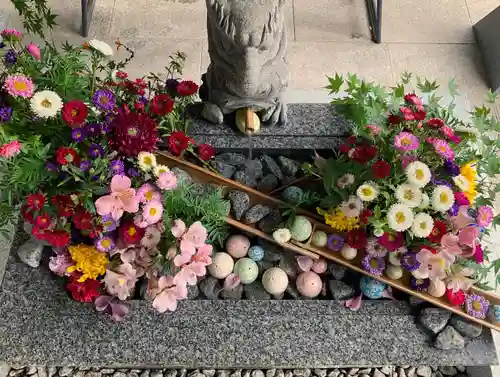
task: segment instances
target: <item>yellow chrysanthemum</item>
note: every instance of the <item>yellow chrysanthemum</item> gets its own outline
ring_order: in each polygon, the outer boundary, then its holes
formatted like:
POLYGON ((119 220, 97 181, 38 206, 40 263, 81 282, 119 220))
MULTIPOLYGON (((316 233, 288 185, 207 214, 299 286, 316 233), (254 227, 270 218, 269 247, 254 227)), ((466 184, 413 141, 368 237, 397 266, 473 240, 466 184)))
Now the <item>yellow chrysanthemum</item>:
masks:
POLYGON ((82 244, 78 245, 72 245, 68 247, 69 252, 72 258, 75 262, 75 264, 67 269, 68 274, 69 273, 76 271, 82 272, 82 276, 77 281, 82 282, 88 279, 95 279, 99 276, 105 274, 109 260, 106 254, 98 251, 92 246, 82 244))
POLYGON ((326 224, 331 226, 335 230, 340 232, 344 232, 359 228, 359 217, 346 217, 340 208, 331 209, 327 211, 317 207, 317 212, 324 217, 326 224))
POLYGON ((467 197, 471 203, 474 203, 475 199, 477 195, 477 174, 476 161, 472 161, 460 167, 460 171, 461 175, 469 182, 469 186, 468 190, 464 192, 467 197))

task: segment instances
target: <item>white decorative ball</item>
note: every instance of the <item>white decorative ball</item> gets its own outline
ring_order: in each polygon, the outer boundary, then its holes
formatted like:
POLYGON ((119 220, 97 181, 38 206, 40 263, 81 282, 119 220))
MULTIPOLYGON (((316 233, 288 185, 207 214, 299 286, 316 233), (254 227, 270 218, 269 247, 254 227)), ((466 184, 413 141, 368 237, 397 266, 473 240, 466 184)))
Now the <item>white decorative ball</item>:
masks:
POLYGON ((242 284, 248 284, 252 283, 257 279, 259 270, 256 262, 248 258, 242 258, 235 263, 234 268, 234 273, 239 277, 242 284))
POLYGON ((265 290, 269 293, 273 295, 278 295, 284 292, 288 285, 288 277, 284 270, 280 268, 276 267, 272 267, 264 272, 262 279, 262 283, 265 290))
POLYGON ((385 272, 388 277, 394 280, 396 280, 400 279, 403 275, 403 270, 400 266, 390 265, 386 268, 385 272))
POLYGON ((353 260, 357 255, 357 249, 351 247, 346 244, 344 244, 341 249, 340 252, 341 256, 345 259, 348 260, 353 260))
POLYGON ((224 252, 218 252, 213 256, 212 260, 212 264, 208 266, 208 271, 210 275, 218 279, 223 279, 233 272, 234 264, 233 258, 228 254, 224 252))
POLYGON ((328 239, 328 235, 323 231, 314 231, 311 240, 312 245, 318 247, 325 247, 327 243, 328 239))
POLYGON ((429 285, 427 289, 427 291, 431 296, 436 297, 443 297, 446 291, 446 285, 443 281, 439 280, 431 280, 429 285))

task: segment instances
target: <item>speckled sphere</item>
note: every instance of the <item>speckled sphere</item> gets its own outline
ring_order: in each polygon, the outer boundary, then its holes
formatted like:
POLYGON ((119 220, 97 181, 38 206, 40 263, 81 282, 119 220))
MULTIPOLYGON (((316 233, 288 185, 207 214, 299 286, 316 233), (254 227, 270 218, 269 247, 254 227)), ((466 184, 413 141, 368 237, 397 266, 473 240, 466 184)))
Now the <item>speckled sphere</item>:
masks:
POLYGON ((443 281, 439 280, 431 280, 429 285, 427 289, 427 291, 431 296, 436 297, 441 297, 445 295, 446 291, 446 285, 443 281))
POLYGON ((357 255, 357 249, 351 247, 346 244, 344 244, 341 249, 340 252, 341 256, 345 259, 348 260, 353 260, 357 255))
POLYGON ((241 284, 248 284, 252 283, 257 279, 259 270, 256 262, 249 258, 242 258, 235 263, 234 268, 234 272, 240 279, 241 284))
POLYGON ((289 229, 292 235, 292 239, 299 242, 303 242, 307 240, 310 236, 312 232, 312 225, 309 219, 303 216, 295 216, 295 217, 291 226, 289 229))
POLYGON ((385 273, 390 279, 396 280, 400 279, 403 275, 403 269, 399 266, 394 265, 390 265, 386 267, 385 273))
POLYGON ((226 243, 226 250, 228 254, 235 258, 242 258, 246 256, 250 246, 250 242, 247 236, 241 235, 234 235, 229 237, 226 243))
POLYGON ((328 236, 326 232, 322 231, 315 231, 312 236, 311 241, 312 245, 318 247, 325 247, 327 243, 328 239, 328 236))
POLYGON ((318 274, 320 274, 324 273, 327 269, 327 262, 323 259, 321 258, 314 262, 314 263, 312 267, 312 271, 318 274))
POLYGON ((320 294, 322 287, 322 283, 321 279, 317 273, 311 271, 307 271, 302 273, 297 277, 296 284, 297 289, 303 296, 312 298, 317 296, 320 294))
POLYGON ((500 305, 491 305, 490 308, 490 318, 493 323, 495 323, 500 324, 500 305))
POLYGON ((280 268, 276 267, 272 267, 264 272, 262 279, 262 283, 265 290, 269 293, 273 295, 278 295, 284 292, 288 285, 288 277, 284 270, 280 268))
POLYGON ((377 299, 381 298, 383 293, 387 287, 386 284, 372 278, 365 276, 363 276, 360 281, 360 288, 363 294, 367 297, 371 299, 377 299))
POLYGON ((213 256, 212 260, 212 264, 208 266, 208 271, 210 275, 218 279, 223 279, 233 272, 234 264, 233 258, 228 254, 224 252, 218 252, 213 256))
POLYGON ((254 261, 256 262, 262 260, 264 256, 264 250, 261 246, 255 245, 253 246, 251 246, 248 252, 248 257, 254 261))
POLYGON ((288 203, 295 204, 300 202, 300 199, 303 195, 303 190, 300 188, 296 186, 289 186, 283 190, 282 196, 283 200, 287 202, 288 203))

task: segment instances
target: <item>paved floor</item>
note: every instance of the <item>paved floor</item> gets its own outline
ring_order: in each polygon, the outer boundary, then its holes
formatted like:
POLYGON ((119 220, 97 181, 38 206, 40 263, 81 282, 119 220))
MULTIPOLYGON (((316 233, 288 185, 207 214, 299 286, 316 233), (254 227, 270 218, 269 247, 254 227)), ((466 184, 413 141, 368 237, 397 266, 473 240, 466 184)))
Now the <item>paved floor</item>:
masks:
MULTIPOLYGON (((387 85, 394 84, 401 73, 407 71, 441 81, 445 86, 449 77, 455 77, 462 90, 464 107, 480 103, 487 88, 479 53, 475 44, 471 26, 500 4, 500 0, 389 0, 384 2, 383 44, 377 45, 370 41, 364 0, 289 0, 286 6, 286 18, 290 39, 288 60, 291 76, 289 98, 297 102, 325 102, 329 99, 322 88, 326 83, 326 75, 351 72, 387 85)), ((185 72, 186 77, 199 81, 209 62, 206 39, 205 1, 201 0, 97 0, 90 36, 112 43, 117 38, 134 49, 137 55, 127 71, 138 76, 150 71, 161 71, 170 55, 178 49, 188 54, 188 60, 185 72)), ((84 40, 78 34, 80 15, 79 1, 48 0, 54 11, 59 14, 59 26, 54 30, 53 39, 79 43, 84 40)), ((7 21, 10 26, 19 27, 20 21, 11 8, 9 0, 0 0, 0 11, 10 16, 7 21)), ((500 231, 488 239, 496 249, 496 256, 500 258, 500 231)), ((495 111, 500 117, 500 110, 496 107, 495 111)))

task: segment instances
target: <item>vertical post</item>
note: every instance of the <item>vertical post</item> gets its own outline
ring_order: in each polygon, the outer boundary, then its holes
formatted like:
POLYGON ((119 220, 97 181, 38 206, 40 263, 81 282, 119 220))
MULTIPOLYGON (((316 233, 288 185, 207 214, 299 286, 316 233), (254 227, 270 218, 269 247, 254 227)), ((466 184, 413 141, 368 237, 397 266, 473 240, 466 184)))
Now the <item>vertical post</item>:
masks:
POLYGON ((82 13, 81 22, 81 35, 84 37, 88 37, 88 20, 87 22, 88 14, 88 0, 81 0, 81 8, 82 13))
POLYGON ((368 18, 372 39, 376 43, 381 43, 381 38, 382 16, 382 8, 383 0, 377 0, 377 4, 375 6, 375 0, 365 0, 367 10, 368 18))

